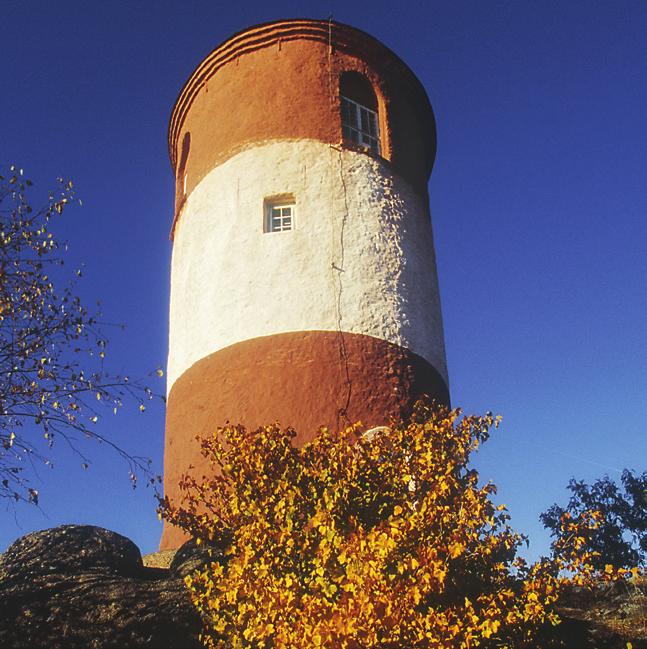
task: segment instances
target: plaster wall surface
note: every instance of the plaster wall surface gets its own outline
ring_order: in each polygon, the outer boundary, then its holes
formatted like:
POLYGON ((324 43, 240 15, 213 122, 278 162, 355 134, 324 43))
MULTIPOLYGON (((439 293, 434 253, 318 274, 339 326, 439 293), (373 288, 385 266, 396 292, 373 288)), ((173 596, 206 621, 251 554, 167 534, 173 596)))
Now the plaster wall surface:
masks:
MULTIPOLYGON (((371 84, 377 97, 382 143, 382 156, 390 161, 393 169, 424 194, 435 156, 436 138, 433 112, 424 88, 405 64, 391 51, 368 34, 339 23, 310 20, 288 20, 251 28, 220 45, 200 63, 183 88, 173 110, 169 127, 169 151, 174 169, 178 172, 183 140, 190 132, 191 146, 186 166, 186 186, 189 192, 216 166, 240 150, 263 141, 286 139, 309 139, 337 145, 343 142, 340 114, 339 86, 341 74, 348 71, 360 72, 371 84)), ((185 181, 180 173, 179 186, 185 181)))
POLYGON ((175 234, 172 259, 168 393, 179 376, 204 357, 239 342, 273 334, 303 331, 339 331, 368 335, 408 349, 429 362, 448 383, 431 225, 426 200, 383 162, 364 153, 339 148, 314 140, 266 141, 238 153, 208 173, 187 197, 175 234), (264 234, 264 200, 271 196, 293 194, 296 206, 295 230, 264 234))

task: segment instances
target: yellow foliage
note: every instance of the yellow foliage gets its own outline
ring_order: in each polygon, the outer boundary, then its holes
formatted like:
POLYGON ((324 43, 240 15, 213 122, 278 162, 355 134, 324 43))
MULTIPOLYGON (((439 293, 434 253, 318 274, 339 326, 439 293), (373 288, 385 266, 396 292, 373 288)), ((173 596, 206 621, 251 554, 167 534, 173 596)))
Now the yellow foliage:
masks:
POLYGON ((577 579, 586 581, 592 574, 578 539, 597 523, 593 514, 583 520, 564 520, 574 530, 555 558, 530 565, 515 555, 524 538, 509 527, 506 509, 493 503, 494 484, 479 485, 477 472, 467 467, 470 455, 500 421, 489 413, 482 417, 464 416, 458 411, 418 404, 411 420, 364 438, 358 425, 336 434, 323 428, 318 437, 300 449, 291 444, 296 433, 272 425, 250 432, 239 426, 220 428, 200 445, 214 467, 214 475, 206 478, 183 477, 182 487, 187 497, 182 507, 163 501, 162 515, 207 545, 226 540, 225 557, 194 573, 185 581, 206 627, 202 639, 208 648, 291 648, 324 647, 332 649, 389 648, 465 648, 481 646, 533 647, 532 635, 543 622, 558 622, 552 608, 563 586, 577 579))

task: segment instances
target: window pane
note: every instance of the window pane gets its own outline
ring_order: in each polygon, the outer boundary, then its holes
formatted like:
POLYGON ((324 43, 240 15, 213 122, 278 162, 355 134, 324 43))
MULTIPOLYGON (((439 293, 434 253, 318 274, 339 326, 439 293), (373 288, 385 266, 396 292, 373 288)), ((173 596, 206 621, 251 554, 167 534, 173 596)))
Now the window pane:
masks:
POLYGON ((372 113, 368 113, 369 121, 369 128, 368 130, 371 135, 375 137, 377 136, 377 126, 376 115, 372 113))
POLYGON ((369 124, 369 114, 366 108, 360 108, 361 120, 361 130, 365 132, 369 132, 370 127, 369 124))
POLYGON ((346 100, 342 98, 341 102, 341 106, 342 124, 348 124, 350 120, 350 114, 349 105, 346 100))
POLYGON ((342 112, 342 123, 353 127, 357 127, 357 112, 355 104, 349 100, 342 98, 341 102, 342 112))

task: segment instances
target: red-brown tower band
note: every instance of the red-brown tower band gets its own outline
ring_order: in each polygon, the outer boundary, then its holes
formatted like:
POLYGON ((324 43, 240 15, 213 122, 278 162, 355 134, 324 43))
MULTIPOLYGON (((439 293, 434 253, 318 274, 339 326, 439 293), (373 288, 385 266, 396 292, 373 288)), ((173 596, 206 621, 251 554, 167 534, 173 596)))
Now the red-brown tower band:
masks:
MULTIPOLYGON (((446 404, 449 400, 442 323, 426 185, 436 153, 433 112, 423 87, 404 63, 380 42, 355 28, 329 21, 286 20, 250 28, 230 38, 206 57, 186 83, 173 110, 169 131, 169 150, 176 177, 176 211, 174 220, 164 487, 169 498, 179 499, 178 479, 191 464, 197 473, 207 471, 194 438, 228 422, 254 427, 277 420, 298 430, 300 444, 312 438, 322 425, 338 428, 359 420, 368 428, 405 415, 416 398, 425 393, 446 404)), ((184 539, 179 531, 165 526, 161 548, 177 547, 184 539)))

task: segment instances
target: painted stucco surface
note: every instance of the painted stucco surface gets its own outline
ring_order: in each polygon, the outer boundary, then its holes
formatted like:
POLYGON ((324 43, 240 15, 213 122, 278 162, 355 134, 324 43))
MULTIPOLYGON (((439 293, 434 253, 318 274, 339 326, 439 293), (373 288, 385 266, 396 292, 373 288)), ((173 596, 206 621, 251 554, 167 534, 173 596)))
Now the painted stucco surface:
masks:
MULTIPOLYGON (((331 21, 295 19, 256 26, 232 37, 212 51, 198 66, 183 88, 173 110, 169 127, 169 151, 173 167, 177 173, 184 137, 190 132, 191 148, 186 169, 186 184, 189 194, 212 169, 243 148, 263 141, 283 139, 310 139, 336 145, 342 144, 339 92, 340 77, 346 70, 361 73, 371 84, 378 98, 380 130, 382 137, 382 156, 390 161, 394 170, 424 194, 435 156, 436 140, 434 116, 425 90, 403 61, 373 37, 352 27, 331 21)), ((184 178, 179 178, 178 188, 183 184, 184 178)))
MULTIPOLYGON (((164 461, 164 493, 176 502, 181 502, 180 479, 191 468, 193 476, 209 475, 215 470, 201 454, 197 439, 209 436, 218 427, 230 423, 242 424, 250 430, 277 421, 284 427, 291 426, 297 433, 294 444, 301 445, 313 439, 322 425, 336 431, 359 421, 367 429, 409 416, 413 402, 423 394, 449 406, 449 394, 444 380, 428 362, 403 348, 367 335, 318 331, 301 331, 254 338, 229 346, 198 361, 175 381, 168 400, 164 461)), ((186 539, 178 528, 165 524, 161 548, 177 547, 186 539)))
POLYGON ((447 382, 441 314, 428 206, 406 181, 391 173, 384 163, 365 154, 336 148, 316 140, 271 141, 242 151, 211 171, 187 197, 175 235, 172 263, 168 392, 178 377, 200 359, 237 342, 277 333, 323 330, 364 334, 407 348, 429 362, 447 382), (296 204, 295 230, 281 233, 263 233, 264 198, 292 193, 296 204))

